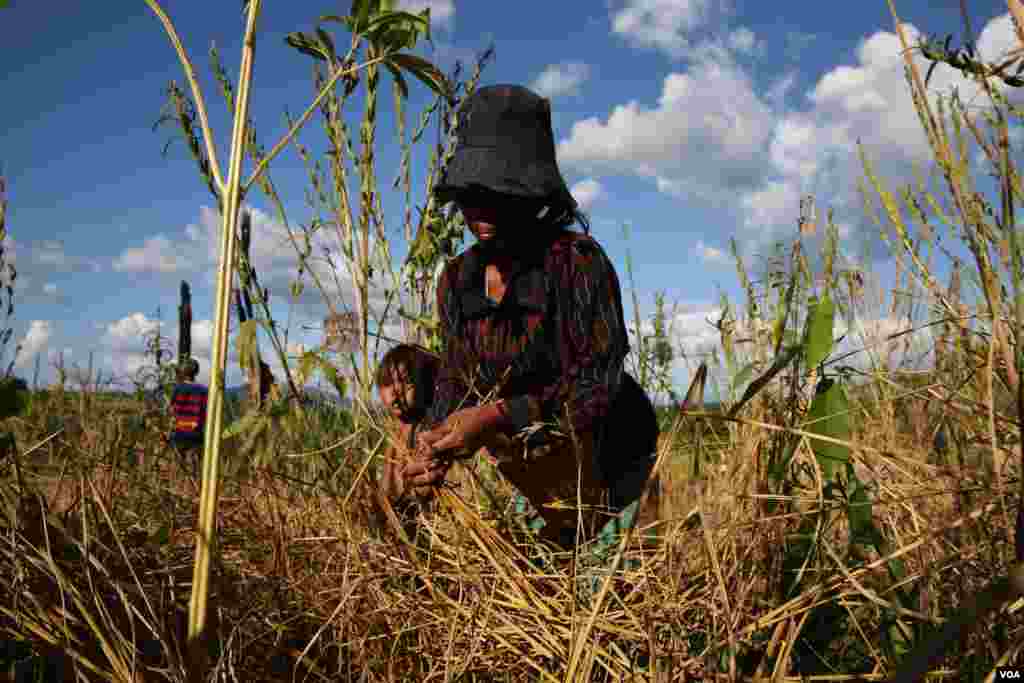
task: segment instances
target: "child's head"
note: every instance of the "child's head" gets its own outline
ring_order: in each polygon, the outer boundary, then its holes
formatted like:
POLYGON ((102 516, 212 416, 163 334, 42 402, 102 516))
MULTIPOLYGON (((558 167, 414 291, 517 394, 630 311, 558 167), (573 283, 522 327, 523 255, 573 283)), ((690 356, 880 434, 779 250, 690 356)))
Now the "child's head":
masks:
POLYGON ((189 358, 183 363, 182 370, 182 376, 188 381, 195 381, 199 373, 199 363, 193 358, 189 358))
POLYGON ((387 352, 382 359, 376 371, 375 381, 382 401, 389 412, 398 419, 405 422, 414 422, 422 418, 433 397, 433 390, 439 364, 439 358, 422 347, 410 344, 399 344, 387 352))

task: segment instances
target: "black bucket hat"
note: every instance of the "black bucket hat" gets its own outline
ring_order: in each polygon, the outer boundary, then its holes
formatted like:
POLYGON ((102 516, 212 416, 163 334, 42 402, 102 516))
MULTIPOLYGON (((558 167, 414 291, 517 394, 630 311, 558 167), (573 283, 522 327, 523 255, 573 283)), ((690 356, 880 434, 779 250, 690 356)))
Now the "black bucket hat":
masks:
POLYGON ((456 134, 456 144, 453 156, 434 189, 435 196, 443 203, 455 200, 462 194, 478 192, 495 193, 511 199, 524 199, 546 204, 551 203, 573 212, 578 207, 557 167, 549 101, 524 86, 505 84, 481 87, 463 102, 456 134))

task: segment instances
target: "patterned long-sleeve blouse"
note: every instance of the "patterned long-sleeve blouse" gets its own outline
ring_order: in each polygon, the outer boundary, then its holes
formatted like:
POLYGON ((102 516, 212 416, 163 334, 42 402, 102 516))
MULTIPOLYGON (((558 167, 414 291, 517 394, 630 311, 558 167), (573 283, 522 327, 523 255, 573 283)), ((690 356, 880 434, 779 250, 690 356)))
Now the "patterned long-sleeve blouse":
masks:
POLYGON ((629 349, 618 278, 604 250, 588 235, 563 229, 529 259, 521 259, 517 270, 506 279, 506 292, 499 304, 485 296, 485 253, 475 245, 447 264, 438 284, 437 299, 445 352, 427 425, 436 425, 456 410, 499 398, 505 398, 514 431, 526 427, 531 403, 540 409, 541 418, 579 433, 599 431, 622 381, 624 360, 629 349))

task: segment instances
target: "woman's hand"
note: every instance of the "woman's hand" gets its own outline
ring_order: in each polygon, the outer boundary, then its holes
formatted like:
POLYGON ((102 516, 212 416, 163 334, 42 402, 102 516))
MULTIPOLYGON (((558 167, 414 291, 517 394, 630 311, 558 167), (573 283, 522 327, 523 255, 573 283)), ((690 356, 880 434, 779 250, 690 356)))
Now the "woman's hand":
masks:
POLYGON ((403 464, 400 474, 404 491, 409 492, 420 498, 428 497, 431 491, 442 484, 451 466, 451 462, 431 457, 416 455, 403 464))
POLYGON ((417 442, 417 455, 427 457, 436 457, 447 452, 454 452, 460 455, 470 455, 478 449, 492 441, 505 419, 505 413, 502 404, 497 403, 468 408, 455 412, 436 428, 419 435, 417 442))

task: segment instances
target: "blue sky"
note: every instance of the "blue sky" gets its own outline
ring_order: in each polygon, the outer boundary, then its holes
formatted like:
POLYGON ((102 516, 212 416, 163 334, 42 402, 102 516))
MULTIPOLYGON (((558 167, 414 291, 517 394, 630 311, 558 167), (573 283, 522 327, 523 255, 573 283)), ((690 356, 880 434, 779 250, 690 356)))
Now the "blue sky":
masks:
MULTIPOLYGON (((735 270, 724 255, 733 236, 751 253, 794 230, 800 194, 813 193, 820 208, 832 206, 851 246, 872 245, 873 268, 884 280, 891 267, 878 248, 854 190, 859 171, 854 145, 859 138, 885 174, 898 179, 925 153, 924 140, 907 96, 891 18, 884 0, 855 3, 776 3, 698 0, 618 0, 614 2, 467 2, 460 0, 420 0, 404 3, 412 9, 433 8, 434 60, 447 69, 493 43, 496 57, 484 72, 483 83, 527 83, 552 99, 560 165, 567 181, 591 217, 593 233, 610 254, 624 283, 627 248, 632 255, 642 314, 649 314, 656 290, 680 304, 674 335, 681 349, 705 349, 715 336, 703 320, 714 313, 719 291, 736 292, 735 270), (632 225, 628 241, 622 236, 622 224, 632 225)), ((31 380, 36 352, 43 358, 41 382, 52 380, 51 355, 63 349, 70 363, 86 364, 91 350, 97 367, 126 379, 141 363, 142 335, 154 325, 159 305, 167 334, 175 334, 178 282, 188 279, 194 292, 195 348, 207 377, 217 221, 212 200, 180 142, 161 155, 172 129, 154 130, 168 81, 184 82, 180 65, 159 24, 142 0, 113 3, 63 3, 58 14, 52 4, 14 1, 1 15, 3 105, 0 109, 0 168, 8 179, 9 226, 20 276, 15 315, 16 338, 26 341, 17 372, 31 380)), ((268 147, 284 132, 283 111, 300 112, 311 100, 310 60, 283 44, 287 32, 310 29, 321 13, 346 13, 349 3, 267 2, 260 18, 252 106, 259 137, 268 147)), ((229 70, 237 72, 243 18, 237 2, 166 3, 202 79, 223 165, 230 124, 208 69, 207 49, 215 41, 229 70)), ((287 286, 295 262, 261 196, 252 196, 257 228, 256 266, 266 273, 279 318, 288 321, 287 286)), ((916 32, 960 34, 959 1, 900 0, 897 10, 916 32)), ((982 54, 998 57, 1014 44, 1004 2, 969 2, 982 54)), ((302 199, 307 177, 295 153, 286 151, 271 168, 292 222, 305 224, 313 215, 302 199)), ((385 188, 399 165, 388 91, 382 99, 378 174, 385 188)), ((301 335, 299 323, 317 323, 324 310, 308 300, 291 310, 294 342, 315 345, 317 336, 301 335)), ((401 204, 391 196, 384 198, 389 234, 400 235, 401 204)), ((425 88, 414 86, 407 109, 416 116, 430 100, 425 88)), ((932 82, 941 90, 954 84, 953 76, 939 69, 932 82)), ((312 128, 301 139, 320 152, 322 140, 312 128)), ((422 202, 422 176, 413 176, 415 202, 422 202)), ((426 163, 421 147, 413 166, 426 163)))

